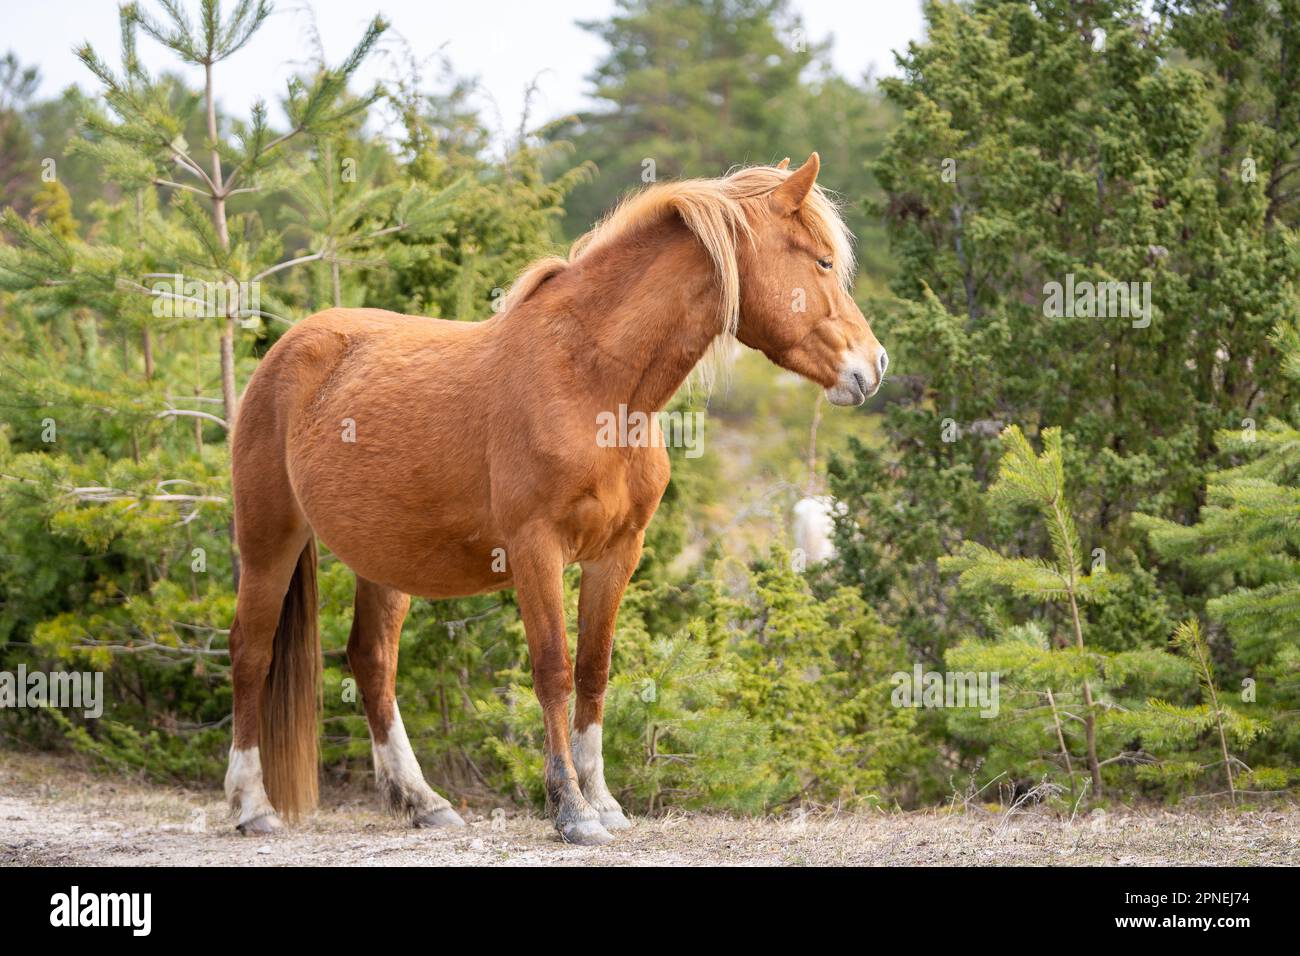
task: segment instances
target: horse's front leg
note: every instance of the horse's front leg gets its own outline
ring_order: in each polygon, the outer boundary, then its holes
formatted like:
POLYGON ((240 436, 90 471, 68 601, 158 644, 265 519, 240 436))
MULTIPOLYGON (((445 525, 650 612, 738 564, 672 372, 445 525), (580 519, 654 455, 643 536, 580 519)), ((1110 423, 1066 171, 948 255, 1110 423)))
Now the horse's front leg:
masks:
POLYGON ((579 630, 576 673, 577 700, 575 705, 572 742, 572 757, 583 795, 599 814, 601 822, 608 830, 625 829, 631 825, 605 782, 602 746, 603 708, 608 679, 616 617, 623 594, 640 558, 644 534, 638 533, 621 540, 597 560, 584 562, 579 602, 579 630))
POLYGON ((510 548, 517 597, 527 637, 535 692, 542 708, 545 731, 545 783, 549 813, 553 815, 555 826, 565 841, 583 845, 601 845, 614 839, 602 823, 598 812, 584 798, 569 750, 568 705, 574 688, 565 627, 563 603, 563 557, 557 540, 542 531, 521 535, 510 548))

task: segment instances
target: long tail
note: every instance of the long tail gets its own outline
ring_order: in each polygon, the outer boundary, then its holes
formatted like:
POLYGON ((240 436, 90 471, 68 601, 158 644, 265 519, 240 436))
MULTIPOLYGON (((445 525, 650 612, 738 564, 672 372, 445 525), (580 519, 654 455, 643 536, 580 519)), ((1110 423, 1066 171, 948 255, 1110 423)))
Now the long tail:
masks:
POLYGON ((317 553, 314 538, 303 548, 282 606, 274 640, 271 665, 261 695, 259 741, 264 785, 271 803, 283 818, 292 821, 314 809, 318 800, 318 741, 322 696, 322 662, 318 622, 317 553))

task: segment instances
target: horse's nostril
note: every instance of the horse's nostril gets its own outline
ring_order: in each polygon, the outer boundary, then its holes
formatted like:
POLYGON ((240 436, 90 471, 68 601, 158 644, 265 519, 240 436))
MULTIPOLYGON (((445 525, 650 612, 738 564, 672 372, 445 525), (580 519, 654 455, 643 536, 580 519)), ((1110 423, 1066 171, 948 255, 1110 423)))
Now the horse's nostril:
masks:
POLYGON ((889 361, 887 353, 883 348, 880 351, 878 358, 878 367, 880 375, 882 381, 888 365, 889 361))
POLYGON ((854 380, 861 392, 864 396, 868 394, 868 387, 864 377, 861 372, 855 371, 852 374, 854 380))

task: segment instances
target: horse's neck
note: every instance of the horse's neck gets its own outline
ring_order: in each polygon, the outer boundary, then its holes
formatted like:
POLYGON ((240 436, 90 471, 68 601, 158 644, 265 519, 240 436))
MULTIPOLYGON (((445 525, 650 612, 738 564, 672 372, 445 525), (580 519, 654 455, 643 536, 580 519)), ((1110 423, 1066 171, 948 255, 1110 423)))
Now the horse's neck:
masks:
POLYGON ((554 324, 571 359, 589 375, 589 385, 603 407, 657 411, 664 407, 703 357, 720 329, 717 285, 712 264, 701 245, 679 220, 644 228, 577 261, 565 312, 554 324))

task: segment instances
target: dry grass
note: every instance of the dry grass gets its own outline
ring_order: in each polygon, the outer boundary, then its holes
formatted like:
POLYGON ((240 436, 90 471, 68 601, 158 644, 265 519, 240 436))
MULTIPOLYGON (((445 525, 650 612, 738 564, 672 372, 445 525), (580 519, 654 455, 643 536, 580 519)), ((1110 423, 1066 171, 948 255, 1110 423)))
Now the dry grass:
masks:
POLYGON ((963 811, 812 816, 793 822, 682 813, 640 821, 610 847, 582 848, 560 844, 548 822, 534 816, 469 816, 471 826, 459 832, 406 829, 379 811, 379 799, 326 791, 322 810, 293 829, 272 839, 242 838, 233 830, 220 792, 161 787, 92 774, 67 759, 0 752, 0 865, 636 865, 1191 865, 1295 865, 1300 862, 1300 811, 1295 809, 1197 813, 1168 811, 1100 813, 1073 822, 1036 807, 997 812, 973 805, 963 811))

